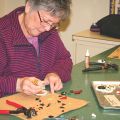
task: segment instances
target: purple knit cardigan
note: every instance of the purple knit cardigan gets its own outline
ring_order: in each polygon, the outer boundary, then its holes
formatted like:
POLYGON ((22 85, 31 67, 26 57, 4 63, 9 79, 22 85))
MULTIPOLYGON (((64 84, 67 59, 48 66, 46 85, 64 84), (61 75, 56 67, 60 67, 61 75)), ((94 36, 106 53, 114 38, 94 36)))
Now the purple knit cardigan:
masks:
POLYGON ((42 33, 39 37, 39 53, 38 57, 35 49, 32 44, 29 43, 25 37, 21 29, 18 19, 18 15, 24 11, 24 7, 21 7, 16 9, 7 15, 1 18, 0 19, 0 97, 7 95, 12 94, 16 92, 16 82, 17 78, 24 77, 33 76, 43 80, 47 73, 54 72, 58 74, 61 78, 63 82, 69 81, 71 79, 72 61, 70 57, 70 53, 67 51, 56 30, 50 30, 52 31, 42 33))

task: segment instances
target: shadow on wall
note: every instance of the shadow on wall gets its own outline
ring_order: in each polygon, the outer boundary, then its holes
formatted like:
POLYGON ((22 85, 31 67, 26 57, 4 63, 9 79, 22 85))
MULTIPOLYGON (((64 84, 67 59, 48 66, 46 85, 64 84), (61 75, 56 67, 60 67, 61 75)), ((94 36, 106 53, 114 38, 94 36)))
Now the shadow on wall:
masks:
POLYGON ((70 23, 70 18, 65 19, 67 20, 61 21, 59 25, 60 25, 59 31, 63 31, 62 32, 66 31, 66 30, 70 23))

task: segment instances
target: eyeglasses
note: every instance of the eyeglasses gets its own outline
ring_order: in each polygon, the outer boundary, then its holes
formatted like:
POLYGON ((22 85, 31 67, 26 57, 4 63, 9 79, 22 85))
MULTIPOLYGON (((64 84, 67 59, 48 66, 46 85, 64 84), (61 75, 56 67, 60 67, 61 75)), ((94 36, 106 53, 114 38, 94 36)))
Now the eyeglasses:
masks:
POLYGON ((39 17, 40 23, 44 23, 48 25, 50 28, 50 29, 55 28, 57 28, 58 30, 59 24, 53 24, 55 23, 51 24, 47 21, 46 21, 43 19, 41 19, 41 16, 38 10, 37 12, 39 17))

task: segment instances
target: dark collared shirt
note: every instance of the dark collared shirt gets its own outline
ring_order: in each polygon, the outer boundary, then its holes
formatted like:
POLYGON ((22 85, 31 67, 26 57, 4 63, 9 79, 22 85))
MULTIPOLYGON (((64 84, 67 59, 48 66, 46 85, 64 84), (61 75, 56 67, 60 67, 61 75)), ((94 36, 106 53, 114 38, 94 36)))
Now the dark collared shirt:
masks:
POLYGON ((10 94, 12 94, 16 92, 16 82, 17 78, 24 77, 28 77, 33 76, 43 80, 47 73, 54 72, 58 74, 61 78, 63 82, 65 82, 71 79, 72 61, 70 58, 70 54, 66 49, 63 44, 56 30, 52 30, 48 32, 45 32, 40 35, 38 39, 39 48, 39 52, 38 56, 37 53, 33 45, 29 43, 27 39, 25 37, 21 29, 18 19, 18 15, 24 11, 23 7, 19 8, 18 8, 7 15, 0 19, 0 97, 10 94))

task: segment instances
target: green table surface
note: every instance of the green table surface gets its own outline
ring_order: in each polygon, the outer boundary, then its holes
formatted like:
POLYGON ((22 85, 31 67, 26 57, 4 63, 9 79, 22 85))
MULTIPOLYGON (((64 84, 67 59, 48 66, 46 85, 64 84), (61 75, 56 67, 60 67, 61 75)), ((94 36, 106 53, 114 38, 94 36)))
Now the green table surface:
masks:
MULTIPOLYGON (((79 109, 71 111, 67 113, 66 113, 62 115, 66 118, 64 119, 67 120, 74 116, 78 119, 76 120, 120 120, 120 110, 105 110, 99 106, 97 99, 91 86, 91 82, 94 81, 108 81, 120 80, 120 71, 113 71, 115 70, 107 71, 97 71, 84 73, 83 74, 82 69, 84 69, 84 61, 78 64, 74 65, 72 72, 72 79, 71 81, 64 84, 64 87, 62 91, 59 92, 65 91, 68 92, 71 90, 75 90, 82 89, 83 92, 82 93, 77 95, 75 94, 69 94, 70 97, 78 98, 79 99, 83 99, 90 102, 85 106, 79 109), (93 115, 96 115, 96 117, 91 116, 93 115)), ((115 47, 91 58, 91 61, 96 61, 99 59, 103 59, 107 61, 107 62, 111 62, 119 65, 120 67, 120 59, 111 59, 107 57, 113 51, 118 47, 115 47)), ((20 120, 20 119, 14 116, 10 115, 0 115, 0 120, 20 120)))

